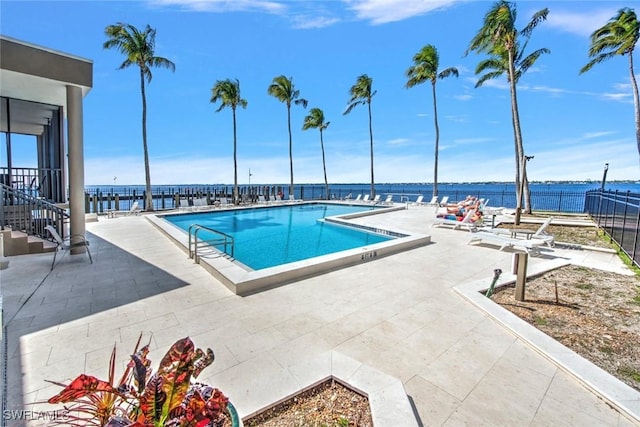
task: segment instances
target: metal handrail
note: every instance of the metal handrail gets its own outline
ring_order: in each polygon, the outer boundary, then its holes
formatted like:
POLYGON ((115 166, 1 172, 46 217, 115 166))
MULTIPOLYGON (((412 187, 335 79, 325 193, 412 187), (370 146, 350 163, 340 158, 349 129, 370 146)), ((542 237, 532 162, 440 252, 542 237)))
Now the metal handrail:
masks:
POLYGON ((8 225, 14 230, 22 231, 29 235, 33 235, 45 238, 49 236, 45 229, 46 225, 50 225, 54 226, 60 235, 64 238, 66 233, 64 224, 69 222, 70 217, 66 210, 47 201, 34 196, 6 185, 0 183, 0 200, 2 204, 0 211, 0 229, 4 230, 8 225))
POLYGON ((189 258, 194 258, 195 262, 199 264, 198 247, 198 232, 203 229, 223 237, 217 239, 201 240, 200 242, 209 246, 219 246, 224 245, 223 253, 227 253, 227 245, 231 245, 231 251, 230 256, 234 257, 234 248, 235 246, 233 237, 223 232, 198 224, 193 224, 189 227, 188 232, 189 258), (192 235, 193 237, 193 251, 192 248, 192 235))

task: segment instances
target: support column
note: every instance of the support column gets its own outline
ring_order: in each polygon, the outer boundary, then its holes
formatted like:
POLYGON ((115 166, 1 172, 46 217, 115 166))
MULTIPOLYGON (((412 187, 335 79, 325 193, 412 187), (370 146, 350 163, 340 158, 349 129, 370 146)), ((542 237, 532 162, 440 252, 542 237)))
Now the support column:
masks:
MULTIPOLYGON (((83 141, 83 106, 82 89, 79 87, 67 85, 66 93, 67 99, 68 155, 69 187, 70 229, 70 235, 76 235, 85 236, 84 188, 84 164, 83 141)), ((86 249, 83 245, 79 245, 71 249, 71 255, 86 253, 86 249)), ((81 242, 72 240, 71 244, 81 242)))

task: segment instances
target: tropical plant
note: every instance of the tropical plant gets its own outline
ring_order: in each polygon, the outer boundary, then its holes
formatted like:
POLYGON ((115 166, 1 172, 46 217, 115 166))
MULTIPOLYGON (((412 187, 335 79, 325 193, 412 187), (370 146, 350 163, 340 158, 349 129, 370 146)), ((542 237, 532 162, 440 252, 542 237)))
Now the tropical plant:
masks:
POLYGON ((67 385, 52 381, 48 382, 64 387, 62 391, 47 400, 52 404, 63 404, 67 412, 64 420, 55 420, 57 424, 83 426, 128 427, 159 426, 193 426, 210 427, 221 426, 227 417, 238 423, 235 409, 226 396, 219 390, 208 385, 191 381, 199 376, 202 371, 214 361, 214 353, 210 348, 205 351, 196 348, 189 337, 177 340, 160 362, 157 372, 153 374, 150 368, 151 362, 147 357, 149 353, 149 344, 139 348, 142 334, 138 340, 131 358, 119 382, 115 383, 116 347, 112 351, 109 366, 109 381, 101 380, 93 376, 82 374, 67 385))
MULTIPOLYGON (((521 56, 536 26, 547 18, 548 12, 547 8, 537 11, 523 30, 518 31, 516 27, 516 20, 517 14, 515 4, 507 1, 502 0, 495 3, 485 16, 483 25, 472 40, 466 54, 471 51, 488 54, 495 65, 493 73, 489 73, 481 80, 481 84, 488 79, 497 77, 506 71, 511 95, 512 122, 514 131, 516 175, 515 183, 518 196, 515 222, 519 225, 522 206, 522 193, 528 194, 528 183, 521 171, 524 167, 525 159, 521 128, 518 107, 516 85, 520 75, 534 63, 542 53, 549 53, 548 49, 540 49, 520 61, 521 70, 518 74, 516 67, 516 61, 520 53, 521 56), (519 49, 521 37, 525 39, 522 49, 519 49)), ((480 69, 480 73, 491 67, 487 64, 480 69)))
POLYGON ((308 102, 305 98, 299 98, 299 90, 296 90, 291 77, 288 78, 282 75, 276 77, 272 80, 272 84, 268 88, 268 94, 273 96, 281 102, 285 103, 287 107, 288 130, 289 142, 290 175, 289 197, 292 197, 294 189, 293 166, 292 136, 291 127, 291 104, 301 105, 306 109, 308 102))
POLYGON ((374 151, 372 127, 371 100, 378 91, 372 91, 372 78, 365 74, 358 76, 355 84, 350 89, 350 97, 347 108, 343 113, 343 115, 349 114, 357 105, 366 104, 368 108, 370 143, 370 159, 371 181, 371 199, 375 197, 374 164, 374 151))
POLYGON ((415 54, 413 58, 414 64, 405 73, 408 80, 405 87, 410 88, 428 81, 432 83, 432 93, 434 114, 435 136, 435 151, 434 172, 433 197, 438 196, 438 170, 439 148, 439 129, 437 112, 436 91, 436 83, 438 79, 443 79, 452 76, 458 77, 459 74, 457 68, 452 67, 439 71, 439 55, 435 46, 428 44, 415 54))
POLYGON ((236 110, 238 106, 245 108, 247 107, 247 101, 240 96, 240 84, 238 79, 234 81, 227 79, 217 81, 212 89, 211 103, 216 103, 220 100, 220 105, 216 112, 220 111, 226 107, 230 107, 232 111, 233 121, 233 150, 234 172, 234 188, 233 193, 234 203, 237 204, 239 200, 238 187, 237 162, 237 145, 236 122, 236 110))
POLYGON ((175 71, 174 63, 163 57, 155 56, 155 44, 156 30, 147 25, 142 32, 131 24, 121 23, 105 27, 105 34, 109 39, 103 44, 103 48, 108 49, 114 48, 121 52, 126 58, 118 69, 123 69, 136 64, 140 70, 140 80, 142 100, 142 128, 146 191, 145 200, 146 210, 153 211, 153 206, 147 137, 147 108, 145 88, 145 80, 148 85, 152 79, 151 67, 162 67, 175 71))
POLYGON ((638 87, 634 73, 633 52, 637 43, 640 38, 640 23, 633 9, 628 8, 624 8, 619 10, 617 14, 609 22, 598 29, 591 34, 591 45, 589 51, 589 57, 593 59, 580 70, 580 74, 590 70, 595 65, 616 56, 621 56, 628 55, 630 79, 633 91, 635 111, 636 139, 638 152, 640 155, 640 105, 638 87))
POLYGON ((320 135, 320 139, 325 186, 325 190, 326 198, 329 199, 330 195, 327 177, 326 167, 324 146, 323 139, 323 132, 330 124, 330 122, 325 122, 324 112, 319 108, 312 108, 309 113, 304 119, 302 130, 307 130, 311 128, 319 129, 320 135))

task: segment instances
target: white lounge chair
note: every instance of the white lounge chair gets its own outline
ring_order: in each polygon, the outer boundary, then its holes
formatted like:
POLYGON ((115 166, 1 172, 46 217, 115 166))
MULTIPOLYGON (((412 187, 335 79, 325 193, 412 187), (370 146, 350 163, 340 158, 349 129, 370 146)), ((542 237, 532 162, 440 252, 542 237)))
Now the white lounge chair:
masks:
POLYGON ((416 201, 413 202, 412 205, 422 205, 425 203, 423 202, 424 196, 421 195, 417 197, 416 201))
POLYGON ((230 206, 230 204, 227 198, 225 197, 221 197, 219 201, 219 206, 221 207, 225 207, 225 208, 230 206))
POLYGON ((258 198, 258 202, 256 203, 261 204, 267 204, 267 200, 266 200, 264 195, 259 195, 258 198))
POLYGON ((193 207, 195 210, 199 210, 206 209, 208 206, 206 198, 195 198, 193 202, 193 207))
POLYGON ((342 198, 343 201, 347 201, 351 200, 352 196, 352 193, 347 194, 344 198, 342 198))
POLYGON ((444 196, 441 200, 439 204, 439 206, 444 207, 442 206, 447 206, 447 204, 449 200, 449 196, 444 196))
POLYGON ((191 208, 187 199, 180 199, 179 202, 179 210, 191 210, 191 208))
POLYGON ((375 195, 375 196, 370 202, 374 204, 376 204, 380 203, 381 199, 381 197, 378 193, 378 195, 375 195))
POLYGON ((545 245, 545 241, 537 239, 525 239, 515 238, 486 231, 471 231, 471 238, 467 244, 478 243, 484 243, 499 246, 501 251, 507 248, 522 250, 533 256, 537 256, 540 255, 540 246, 545 245))
POLYGON ((364 202, 369 202, 370 195, 369 194, 365 194, 362 200, 364 202))
POLYGON ((73 248, 81 247, 85 247, 90 260, 91 265, 93 263, 91 254, 89 248, 89 243, 86 239, 84 235, 72 235, 67 238, 63 239, 52 225, 48 225, 44 227, 51 235, 57 243, 57 246, 54 252, 54 257, 51 266, 51 270, 53 270, 58 251, 61 250, 65 251, 69 251, 73 248))
POLYGON ((358 196, 353 200, 357 202, 358 202, 362 200, 362 194, 358 194, 358 196))
POLYGON ((471 231, 477 228, 478 224, 471 221, 471 219, 475 213, 475 209, 470 209, 465 215, 461 221, 456 220, 443 217, 437 217, 432 224, 431 227, 446 225, 451 226, 455 229, 465 228, 471 231))
POLYGON ((390 205, 393 204, 393 195, 389 194, 386 198, 382 203, 386 205, 390 205))
POLYGON ((544 242, 549 247, 553 247, 554 243, 554 236, 545 232, 546 228, 550 225, 553 220, 553 217, 549 217, 540 226, 536 231, 520 229, 495 228, 485 229, 483 227, 482 231, 490 232, 498 235, 529 240, 539 240, 544 242))
POLYGON ((124 210, 108 210, 107 213, 107 217, 110 218, 114 218, 120 214, 124 215, 125 216, 135 215, 139 215, 141 209, 139 205, 138 201, 134 201, 131 205, 129 210, 128 211, 124 210))

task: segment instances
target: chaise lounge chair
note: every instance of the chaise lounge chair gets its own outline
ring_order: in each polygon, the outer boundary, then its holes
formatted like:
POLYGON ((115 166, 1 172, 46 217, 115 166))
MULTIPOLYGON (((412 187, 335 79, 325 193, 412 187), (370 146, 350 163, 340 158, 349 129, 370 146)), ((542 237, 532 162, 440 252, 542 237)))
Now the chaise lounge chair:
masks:
POLYGON ((386 205, 392 205, 393 203, 393 195, 389 194, 386 198, 382 203, 386 205))
POLYGON ((482 231, 490 232, 497 235, 528 240, 539 240, 545 243, 549 247, 553 247, 554 243, 554 236, 545 232, 546 229, 553 220, 553 217, 549 217, 545 222, 541 224, 539 228, 535 231, 520 229, 493 228, 489 229, 482 229, 482 231))
POLYGON ((449 196, 444 196, 440 202, 439 205, 441 207, 447 206, 447 204, 449 200, 449 196))
POLYGON ((471 231, 472 230, 477 229, 478 224, 471 221, 471 219, 475 213, 475 209, 470 209, 465 215, 461 221, 445 218, 447 217, 437 217, 432 224, 431 227, 446 225, 452 226, 454 230, 457 229, 465 228, 471 231))
POLYGON ((424 200, 424 196, 421 195, 417 197, 416 201, 413 202, 412 205, 424 205, 423 198, 424 200))
POLYGON ((371 200, 370 201, 371 203, 376 204, 380 203, 381 199, 381 197, 378 193, 378 195, 374 195, 376 196, 371 200))
POLYGON ((434 196, 429 202, 423 204, 430 206, 436 206, 436 208, 439 204, 438 203, 438 196, 434 196))
POLYGON ((139 205, 138 201, 134 201, 128 211, 122 210, 108 210, 107 213, 107 217, 110 218, 114 218, 121 214, 125 216, 135 215, 139 215, 141 209, 139 205))
POLYGON ((57 254, 60 249, 64 251, 69 251, 73 248, 81 247, 85 247, 90 260, 91 265, 93 263, 91 254, 89 248, 89 243, 86 239, 84 235, 72 235, 67 238, 63 239, 52 225, 46 225, 45 228, 55 240, 57 244, 57 246, 54 252, 54 257, 51 266, 51 271, 54 268, 57 254))
POLYGON ((477 243, 483 243, 500 246, 501 251, 507 248, 514 249, 519 249, 526 252, 532 256, 536 256, 540 255, 540 246, 545 245, 545 241, 537 239, 521 239, 493 233, 488 231, 472 231, 472 236, 468 243, 468 244, 477 243))

